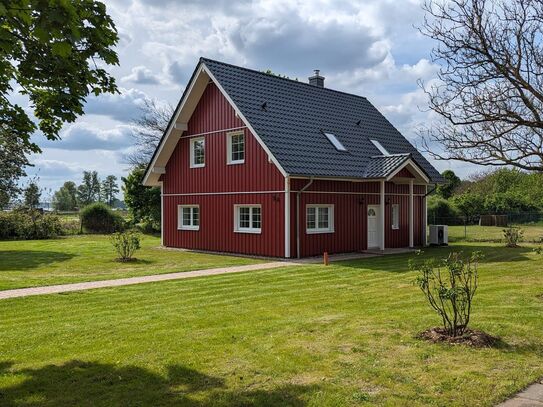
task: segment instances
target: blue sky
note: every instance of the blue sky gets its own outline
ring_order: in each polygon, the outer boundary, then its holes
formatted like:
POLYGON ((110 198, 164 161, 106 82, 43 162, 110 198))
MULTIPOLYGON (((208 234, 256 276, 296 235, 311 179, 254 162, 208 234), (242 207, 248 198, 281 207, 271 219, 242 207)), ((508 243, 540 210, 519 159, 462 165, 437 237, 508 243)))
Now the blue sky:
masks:
MULTIPOLYGON (((79 183, 82 170, 97 170, 102 177, 111 174, 122 176, 128 172, 123 157, 131 148, 130 126, 145 97, 176 104, 185 85, 200 55, 261 70, 267 69, 304 81, 317 68, 327 78, 324 86, 366 96, 411 141, 417 145, 416 128, 432 119, 432 115, 425 111, 426 97, 417 84, 418 79, 430 83, 435 80, 438 67, 429 60, 433 42, 419 34, 415 27, 423 18, 420 0, 323 1, 319 0, 299 1, 264 0, 260 1, 196 0, 106 0, 108 11, 116 23, 120 36, 118 47, 120 66, 108 69, 117 79, 122 94, 88 97, 86 115, 63 128, 61 141, 50 142, 38 137, 43 153, 31 159, 36 166, 28 171, 30 175, 38 173, 42 186, 56 190, 66 179, 79 183)), ((449 168, 464 176, 475 170, 473 166, 451 162, 437 162, 436 166, 440 171, 449 168)))

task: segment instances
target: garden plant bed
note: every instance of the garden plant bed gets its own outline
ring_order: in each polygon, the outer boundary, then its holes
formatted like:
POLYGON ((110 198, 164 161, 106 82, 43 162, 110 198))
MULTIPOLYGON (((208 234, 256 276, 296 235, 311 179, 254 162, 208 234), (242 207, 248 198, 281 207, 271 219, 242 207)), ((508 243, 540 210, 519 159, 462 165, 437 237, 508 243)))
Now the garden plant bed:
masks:
POLYGON ((434 343, 447 343, 455 345, 460 344, 479 348, 492 347, 499 343, 501 339, 490 335, 480 330, 468 329, 460 336, 450 336, 443 327, 434 327, 420 333, 417 337, 434 343))

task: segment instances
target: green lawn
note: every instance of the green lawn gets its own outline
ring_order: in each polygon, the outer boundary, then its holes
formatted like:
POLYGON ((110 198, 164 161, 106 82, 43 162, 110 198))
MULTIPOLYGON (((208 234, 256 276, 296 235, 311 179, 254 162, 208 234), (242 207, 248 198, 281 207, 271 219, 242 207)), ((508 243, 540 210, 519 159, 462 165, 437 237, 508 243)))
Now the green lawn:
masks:
MULTIPOLYGON (((504 227, 470 225, 465 228, 462 226, 449 226, 448 229, 450 242, 460 242, 464 241, 469 242, 504 242, 503 231, 504 227)), ((543 241, 543 225, 539 224, 530 224, 528 225, 518 225, 524 232, 524 242, 538 242, 543 241)))
POLYGON ((99 235, 78 235, 59 239, 27 241, 0 241, 0 290, 16 288, 108 279, 186 271, 216 267, 247 264, 259 262, 253 259, 161 249, 159 237, 142 236, 142 249, 134 254, 139 260, 134 262, 126 263, 115 261, 116 255, 107 236, 99 235))
MULTIPOLYGON (((11 406, 175 406, 287 405, 298 406, 340 406, 363 405, 408 406, 492 406, 543 375, 543 299, 543 260, 528 248, 506 249, 500 246, 468 244, 453 249, 483 250, 487 257, 480 270, 480 288, 476 296, 472 326, 501 337, 502 343, 497 348, 481 349, 427 343, 414 338, 417 333, 439 323, 412 282, 415 275, 407 269, 408 255, 395 255, 334 264, 328 267, 312 265, 64 294, 3 300, 0 309, 0 405, 11 406)), ((426 255, 444 256, 450 248, 427 249, 426 255)))

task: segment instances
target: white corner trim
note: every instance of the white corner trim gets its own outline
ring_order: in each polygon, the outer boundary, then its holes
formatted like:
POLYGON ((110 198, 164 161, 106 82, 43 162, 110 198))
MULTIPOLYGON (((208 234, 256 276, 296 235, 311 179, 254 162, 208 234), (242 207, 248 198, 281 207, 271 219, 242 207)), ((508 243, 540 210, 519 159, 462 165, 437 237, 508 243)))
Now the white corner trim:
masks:
POLYGON ((160 218, 161 230, 161 246, 164 246, 164 189, 163 182, 160 182, 160 186, 161 206, 160 218))
POLYGON ((278 161, 271 152, 249 122, 244 116, 230 97, 218 81, 204 63, 202 63, 202 67, 218 88, 229 103, 233 108, 235 112, 241 119, 264 150, 268 155, 284 177, 288 176, 287 172, 283 168, 278 161))

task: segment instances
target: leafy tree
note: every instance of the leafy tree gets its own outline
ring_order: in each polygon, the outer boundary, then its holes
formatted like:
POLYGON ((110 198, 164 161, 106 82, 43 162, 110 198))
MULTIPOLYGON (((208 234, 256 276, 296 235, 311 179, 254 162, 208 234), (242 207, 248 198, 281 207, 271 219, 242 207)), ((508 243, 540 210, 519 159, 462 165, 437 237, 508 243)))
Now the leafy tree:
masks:
POLYGON ((148 223, 156 230, 160 230, 161 207, 160 192, 160 188, 156 187, 147 187, 142 185, 143 178, 145 173, 145 166, 141 165, 135 167, 128 176, 121 178, 124 184, 122 188, 124 193, 125 202, 135 222, 144 222, 148 223))
POLYGON ((484 198, 477 194, 469 193, 465 193, 461 195, 454 196, 452 200, 457 209, 461 212, 463 216, 470 218, 476 215, 484 214, 485 210, 484 203, 484 198))
POLYGON ((526 170, 543 172, 543 9, 541 1, 531 0, 452 0, 448 1, 427 0, 425 4, 426 17, 420 31, 437 42, 431 57, 441 65, 437 81, 429 88, 425 89, 429 97, 429 107, 441 119, 424 131, 426 149, 434 158, 446 160, 454 159, 486 166, 512 166, 526 170), (434 147, 436 142, 444 147, 444 153, 434 147))
POLYGON ((113 207, 115 199, 115 195, 119 192, 119 188, 117 184, 117 177, 113 175, 109 175, 102 183, 101 190, 102 199, 108 206, 113 207))
POLYGON ((75 0, 69 1, 47 0, 4 0, 0 5, 0 162, 1 169, 0 192, 1 200, 5 202, 5 196, 13 196, 19 191, 13 185, 23 176, 28 154, 41 152, 39 148, 30 138, 37 129, 49 140, 57 140, 63 123, 72 122, 82 113, 85 101, 89 94, 114 93, 117 89, 114 79, 103 67, 107 65, 118 65, 118 59, 114 47, 118 41, 117 30, 103 3, 95 0, 75 0), (27 99, 33 111, 34 121, 23 107, 15 103, 16 98, 11 97, 16 91, 27 99), (5 167, 5 161, 10 165, 5 167))
POLYGON ((135 166, 143 165, 145 166, 149 163, 154 152, 167 128, 170 119, 173 115, 175 110, 173 106, 169 104, 162 104, 152 99, 145 99, 143 106, 140 108, 141 112, 141 116, 133 122, 133 130, 132 135, 135 147, 134 151, 127 155, 126 159, 130 165, 135 166))
POLYGON ((24 203, 27 208, 34 209, 38 207, 40 202, 41 192, 39 187, 35 181, 31 181, 27 186, 24 191, 24 203))
POLYGON ((76 209, 77 205, 77 188, 75 183, 71 181, 66 181, 63 185, 58 191, 56 191, 53 197, 53 208, 58 211, 72 211, 76 209))
MULTIPOLYGON (((32 151, 23 143, 21 138, 19 137, 4 124, 0 124, 0 209, 4 208, 9 204, 10 200, 19 194, 21 190, 18 184, 18 180, 25 175, 24 167, 29 164, 27 157, 32 151)), ((0 110, 0 122, 3 121, 0 110)))
POLYGON ((461 179, 451 170, 445 170, 441 175, 447 180, 446 184, 438 186, 436 190, 436 193, 445 199, 449 199, 452 196, 455 189, 459 187, 461 183, 461 179))
POLYGON ((78 202, 81 206, 85 206, 100 200, 100 182, 96 171, 84 171, 82 184, 78 186, 77 191, 77 198, 78 202))

